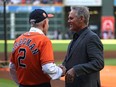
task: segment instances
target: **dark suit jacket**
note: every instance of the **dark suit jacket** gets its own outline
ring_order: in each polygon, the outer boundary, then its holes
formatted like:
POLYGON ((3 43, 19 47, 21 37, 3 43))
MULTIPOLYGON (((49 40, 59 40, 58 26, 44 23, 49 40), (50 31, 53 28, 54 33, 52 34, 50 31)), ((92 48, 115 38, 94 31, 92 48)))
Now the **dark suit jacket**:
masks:
POLYGON ((73 83, 66 83, 66 86, 64 87, 101 87, 100 82, 100 72, 99 72, 102 68, 103 70, 104 65, 103 50, 103 46, 101 42, 99 37, 94 33, 91 30, 87 29, 79 36, 79 37, 76 41, 72 48, 73 49, 69 52, 70 47, 71 43, 70 43, 68 48, 66 57, 63 63, 63 64, 66 68, 68 70, 73 67, 76 73, 75 79, 74 79, 73 83))

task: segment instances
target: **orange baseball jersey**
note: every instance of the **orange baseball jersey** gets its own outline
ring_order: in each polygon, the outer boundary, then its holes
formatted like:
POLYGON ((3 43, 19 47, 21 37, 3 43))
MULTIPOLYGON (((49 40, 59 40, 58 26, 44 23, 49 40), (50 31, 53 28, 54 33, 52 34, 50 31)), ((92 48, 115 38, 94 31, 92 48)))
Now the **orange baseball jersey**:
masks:
POLYGON ((27 32, 25 33, 20 36, 15 40, 13 50, 12 52, 10 61, 14 64, 15 64, 17 76, 19 83, 23 85, 36 85, 41 84, 47 82, 51 81, 50 80, 49 76, 47 74, 43 73, 42 69, 42 65, 50 62, 54 62, 52 46, 51 42, 45 35, 37 33, 38 32, 27 32))

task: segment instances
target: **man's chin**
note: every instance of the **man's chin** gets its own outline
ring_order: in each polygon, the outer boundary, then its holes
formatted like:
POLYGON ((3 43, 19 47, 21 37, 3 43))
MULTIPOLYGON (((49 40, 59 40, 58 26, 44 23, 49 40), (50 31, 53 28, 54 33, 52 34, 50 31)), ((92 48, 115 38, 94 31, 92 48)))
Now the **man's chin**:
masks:
POLYGON ((70 31, 73 31, 73 28, 69 28, 70 31))

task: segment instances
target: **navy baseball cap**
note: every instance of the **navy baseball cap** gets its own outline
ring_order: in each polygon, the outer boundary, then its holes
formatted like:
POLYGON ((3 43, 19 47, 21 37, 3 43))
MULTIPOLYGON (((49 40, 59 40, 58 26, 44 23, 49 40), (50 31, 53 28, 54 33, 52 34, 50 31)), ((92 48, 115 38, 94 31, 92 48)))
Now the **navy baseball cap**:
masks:
POLYGON ((47 14, 44 10, 40 9, 36 9, 30 13, 29 18, 29 22, 32 23, 38 23, 42 21, 47 18, 50 18, 54 16, 53 14, 47 14))

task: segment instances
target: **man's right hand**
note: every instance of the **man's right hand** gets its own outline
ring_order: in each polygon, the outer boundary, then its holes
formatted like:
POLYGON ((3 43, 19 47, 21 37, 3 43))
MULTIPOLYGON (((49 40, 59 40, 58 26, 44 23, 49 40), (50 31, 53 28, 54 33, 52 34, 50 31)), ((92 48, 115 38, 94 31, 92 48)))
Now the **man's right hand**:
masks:
POLYGON ((61 65, 58 66, 62 69, 63 72, 61 77, 65 76, 66 72, 66 70, 65 66, 61 65))

